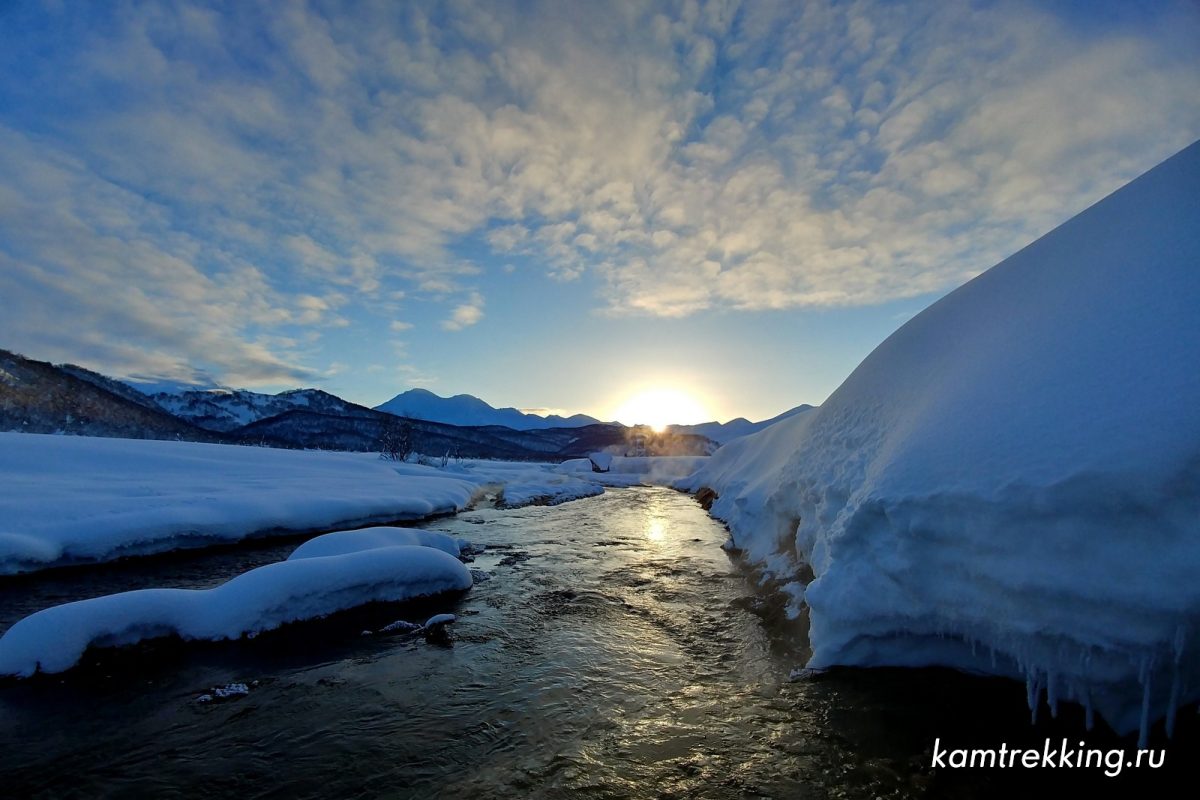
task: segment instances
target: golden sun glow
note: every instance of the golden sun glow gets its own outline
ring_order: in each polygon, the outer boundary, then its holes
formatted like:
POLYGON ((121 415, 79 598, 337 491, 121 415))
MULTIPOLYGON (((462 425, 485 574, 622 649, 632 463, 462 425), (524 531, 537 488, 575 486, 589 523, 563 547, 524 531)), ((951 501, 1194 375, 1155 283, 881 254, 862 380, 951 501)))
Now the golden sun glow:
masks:
POLYGON ((668 424, 694 424, 711 420, 709 412, 700 402, 686 392, 673 389, 650 389, 639 393, 629 398, 618 407, 614 415, 617 421, 630 425, 647 425, 657 432, 661 432, 668 424))

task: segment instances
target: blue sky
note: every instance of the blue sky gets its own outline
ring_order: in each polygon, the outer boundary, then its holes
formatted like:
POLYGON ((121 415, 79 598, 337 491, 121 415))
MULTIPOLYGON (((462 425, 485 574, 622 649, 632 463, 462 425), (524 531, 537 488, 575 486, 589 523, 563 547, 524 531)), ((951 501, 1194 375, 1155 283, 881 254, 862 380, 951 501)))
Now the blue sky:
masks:
POLYGON ((200 377, 267 391, 313 385, 372 406, 413 385, 444 394, 470 392, 498 405, 611 415, 630 393, 657 386, 693 392, 716 418, 765 418, 802 402, 820 403, 873 347, 919 309, 1200 137, 1200 11, 1195 3, 471 3, 8 3, 0 11, 0 347, 115 374, 186 380, 200 377))

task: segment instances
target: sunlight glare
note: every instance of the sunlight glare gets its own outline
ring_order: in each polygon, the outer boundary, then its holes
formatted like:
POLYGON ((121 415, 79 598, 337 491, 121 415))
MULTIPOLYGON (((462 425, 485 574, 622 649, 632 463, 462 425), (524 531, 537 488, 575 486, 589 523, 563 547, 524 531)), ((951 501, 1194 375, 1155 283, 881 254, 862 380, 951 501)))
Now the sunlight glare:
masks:
POLYGON ((662 432, 669 424, 694 424, 711 420, 706 408, 692 396, 682 391, 671 389, 654 389, 641 392, 627 399, 617 410, 614 415, 617 420, 628 425, 647 425, 657 432, 662 432))

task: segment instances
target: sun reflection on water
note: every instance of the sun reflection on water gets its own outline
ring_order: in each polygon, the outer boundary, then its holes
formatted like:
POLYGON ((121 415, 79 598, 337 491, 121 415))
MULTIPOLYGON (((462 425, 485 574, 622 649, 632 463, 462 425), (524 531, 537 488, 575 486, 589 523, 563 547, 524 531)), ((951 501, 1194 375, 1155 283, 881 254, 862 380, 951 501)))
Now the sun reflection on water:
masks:
POLYGON ((659 544, 663 542, 665 538, 666 528, 664 521, 661 519, 651 519, 648 524, 646 531, 646 538, 652 542, 659 544))

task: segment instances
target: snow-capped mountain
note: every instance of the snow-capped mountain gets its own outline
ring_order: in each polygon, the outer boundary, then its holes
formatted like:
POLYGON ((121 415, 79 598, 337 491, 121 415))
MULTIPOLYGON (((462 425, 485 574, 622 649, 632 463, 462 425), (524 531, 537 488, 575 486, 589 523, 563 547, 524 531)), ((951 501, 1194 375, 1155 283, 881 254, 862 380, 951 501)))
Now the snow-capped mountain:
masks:
POLYGON ((690 425, 669 425, 668 430, 673 433, 700 435, 720 444, 757 432, 779 421, 815 408, 807 404, 802 404, 767 420, 753 422, 741 417, 722 423, 715 421, 690 425))
POLYGON ((196 441, 215 441, 221 438, 175 417, 146 397, 119 381, 73 365, 53 365, 0 349, 0 429, 30 433, 59 433, 77 435, 148 439, 180 439, 196 441))
POLYGON ((242 390, 199 390, 180 393, 160 393, 153 395, 153 400, 170 413, 200 427, 215 431, 228 432, 269 417, 295 410, 303 410, 326 415, 345 416, 361 416, 370 410, 318 389, 296 389, 274 395, 242 390))
POLYGON ((514 408, 495 408, 484 401, 471 395, 462 394, 444 398, 424 389, 415 388, 400 394, 378 406, 376 410, 411 418, 463 426, 476 426, 499 425, 518 430, 537 430, 549 428, 568 428, 599 424, 599 420, 581 413, 566 418, 554 415, 544 417, 533 414, 526 414, 514 408))

